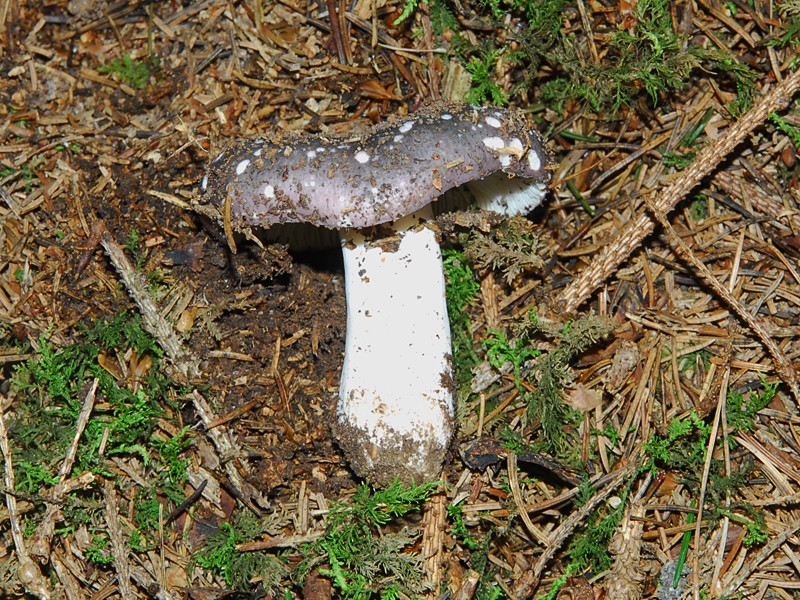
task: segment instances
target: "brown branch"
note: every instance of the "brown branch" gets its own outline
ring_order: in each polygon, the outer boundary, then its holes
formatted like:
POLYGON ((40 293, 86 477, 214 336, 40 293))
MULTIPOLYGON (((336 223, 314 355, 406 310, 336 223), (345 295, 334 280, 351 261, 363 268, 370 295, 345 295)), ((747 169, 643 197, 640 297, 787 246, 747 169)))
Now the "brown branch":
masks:
POLYGON ((97 221, 93 226, 93 230, 99 238, 100 242, 129 294, 139 309, 143 319, 143 326, 150 334, 154 336, 173 364, 184 378, 196 377, 199 372, 199 360, 184 345, 176 333, 174 328, 160 313, 156 305, 148 293, 145 279, 143 275, 137 271, 124 254, 123 250, 110 234, 102 221, 97 221))
POLYGON ((335 0, 326 0, 326 5, 329 16, 331 34, 335 45, 339 62, 346 65, 352 64, 352 56, 350 48, 348 31, 346 21, 343 15, 346 8, 342 3, 335 0))
POLYGON ((760 340, 772 357, 777 372, 780 377, 789 387, 797 403, 800 404, 800 386, 798 382, 797 374, 792 364, 767 330, 761 320, 752 315, 736 297, 714 276, 710 270, 680 237, 669 222, 663 210, 648 202, 648 206, 680 253, 747 325, 760 340))
POLYGON ((565 518, 559 526, 549 534, 549 545, 544 550, 532 568, 525 572, 515 585, 514 592, 517 597, 523 599, 530 598, 538 585, 542 574, 545 568, 561 546, 597 506, 602 502, 623 483, 626 478, 639 467, 634 463, 629 463, 614 471, 605 489, 596 492, 594 496, 578 509, 565 518))
POLYGON ((117 574, 117 588, 122 600, 134 600, 137 596, 131 581, 131 571, 128 556, 129 550, 122 531, 114 485, 111 480, 105 480, 103 488, 103 493, 106 511, 105 515, 108 533, 111 540, 111 549, 117 574))
POLYGON ((438 100, 441 98, 440 91, 440 82, 437 70, 437 65, 433 50, 433 36, 430 18, 430 8, 426 2, 419 5, 420 16, 423 29, 423 36, 425 48, 427 51, 427 56, 429 83, 429 90, 431 99, 438 100))
POLYGON ((4 460, 4 481, 7 492, 5 498, 12 538, 18 564, 17 569, 17 576, 25 591, 32 596, 45 600, 53 597, 53 590, 48 579, 43 574, 40 569, 31 558, 26 547, 26 542, 20 526, 20 516, 17 510, 16 498, 14 494, 15 486, 15 481, 12 457, 7 430, 5 426, 5 418, 1 407, 8 404, 3 396, 0 396, 0 447, 4 460))
MULTIPOLYGON (((724 135, 702 150, 694 161, 679 178, 660 192, 651 203, 655 209, 667 213, 722 162, 728 154, 751 133, 766 120, 769 114, 788 105, 792 97, 800 88, 800 70, 797 70, 778 84, 752 109, 741 119, 733 124, 724 135)), ((640 247, 643 239, 653 231, 654 223, 651 217, 645 211, 629 222, 627 226, 562 293, 553 304, 562 312, 573 312, 609 277, 615 273, 618 266, 629 257, 631 253, 640 247)))

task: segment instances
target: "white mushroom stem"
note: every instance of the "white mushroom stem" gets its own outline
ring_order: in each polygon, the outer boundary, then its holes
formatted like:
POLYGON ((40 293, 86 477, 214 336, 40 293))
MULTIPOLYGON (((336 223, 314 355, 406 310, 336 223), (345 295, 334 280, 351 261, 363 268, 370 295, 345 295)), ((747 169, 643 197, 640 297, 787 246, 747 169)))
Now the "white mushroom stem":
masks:
POLYGON ((419 481, 437 478, 454 431, 454 398, 450 331, 445 298, 445 283, 439 244, 433 231, 418 224, 431 217, 431 209, 427 208, 392 224, 400 240, 387 240, 385 247, 368 240, 357 230, 346 231, 342 238, 347 305, 346 345, 338 408, 338 429, 341 443, 356 471, 379 485, 386 485, 396 478, 419 481))

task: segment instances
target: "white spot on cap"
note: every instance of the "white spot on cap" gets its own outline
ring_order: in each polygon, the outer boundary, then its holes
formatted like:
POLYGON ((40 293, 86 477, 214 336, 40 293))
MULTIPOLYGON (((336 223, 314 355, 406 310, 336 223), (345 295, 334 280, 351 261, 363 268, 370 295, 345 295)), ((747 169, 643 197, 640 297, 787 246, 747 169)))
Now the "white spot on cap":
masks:
POLYGON ((236 167, 236 173, 237 175, 241 175, 247 168, 250 164, 251 161, 249 159, 245 159, 240 162, 236 167))
POLYGON ((536 171, 540 170, 541 166, 541 161, 538 155, 535 151, 532 150, 528 152, 528 163, 531 170, 536 171))
POLYGON ((259 157, 260 156, 262 152, 262 148, 257 148, 253 153, 253 154, 255 157, 259 157))
POLYGON ((274 186, 269 184, 267 185, 266 185, 263 192, 265 197, 268 198, 273 198, 275 197, 275 193, 274 186))
POLYGON ((370 159, 370 155, 366 152, 362 150, 358 152, 357 152, 354 157, 356 161, 362 164, 363 164, 367 163, 370 159))
POLYGON ((317 154, 315 150, 310 150, 306 152, 306 155, 308 159, 312 160, 316 158, 317 154))
POLYGON ((393 137, 393 142, 397 143, 401 141, 404 137, 402 134, 398 134, 393 137))
POLYGON ((485 119, 486 123, 490 126, 494 128, 501 128, 502 124, 500 120, 492 116, 487 116, 485 119))
POLYGON ((515 137, 516 138, 512 138, 509 144, 509 147, 517 150, 521 151, 524 149, 522 143, 520 139, 515 137))
POLYGON ((215 163, 221 159, 224 153, 220 153, 212 160, 212 164, 215 163))
POLYGON ((337 145, 337 149, 348 149, 350 146, 347 144, 337 145))
POLYGON ((406 121, 398 129, 400 133, 406 133, 412 129, 415 122, 411 121, 406 121))
POLYGON ((509 166, 511 162, 511 156, 507 154, 503 154, 498 157, 500 163, 503 168, 505 168, 509 166))
POLYGON ((323 147, 317 147, 315 151, 319 153, 323 153, 327 150, 323 147))
POLYGON ((201 188, 204 192, 207 188, 208 184, 208 174, 205 174, 201 182, 201 188))
POLYGON ((370 192, 374 195, 378 195, 379 191, 376 187, 371 187, 370 192))
POLYGON ((492 150, 499 150, 505 147, 504 141, 500 138, 495 136, 496 137, 487 137, 482 140, 483 144, 488 148, 492 150))
POLYGON ((446 120, 451 120, 453 117, 454 116, 448 113, 443 113, 440 117, 441 119, 446 120))

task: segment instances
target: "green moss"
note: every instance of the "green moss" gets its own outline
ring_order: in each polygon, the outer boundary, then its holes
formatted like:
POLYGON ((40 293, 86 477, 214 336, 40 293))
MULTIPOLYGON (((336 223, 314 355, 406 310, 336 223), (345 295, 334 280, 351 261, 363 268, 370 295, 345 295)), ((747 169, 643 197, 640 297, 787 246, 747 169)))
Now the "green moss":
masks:
MULTIPOLYGON (((110 319, 100 319, 85 327, 77 342, 58 348, 43 336, 31 358, 17 368, 12 381, 17 403, 15 413, 8 423, 18 489, 26 493, 41 494, 57 482, 57 475, 75 435, 78 419, 93 382, 97 379, 96 402, 83 430, 73 468, 75 474, 90 471, 111 479, 117 475, 108 465, 108 457, 116 455, 136 455, 142 459, 143 476, 153 485, 148 491, 151 504, 137 505, 136 520, 142 537, 157 529, 158 496, 166 497, 176 504, 186 498, 182 486, 186 476, 186 462, 181 456, 189 444, 186 429, 174 438, 163 441, 153 436, 159 418, 164 418, 169 396, 177 392, 160 370, 161 351, 151 336, 144 331, 138 318, 123 312, 110 319), (138 358, 139 363, 150 365, 139 373, 135 385, 132 377, 117 379, 104 365, 110 368, 128 353, 138 358), (139 509, 146 506, 150 509, 150 519, 140 516, 139 509)), ((102 500, 92 487, 68 497, 62 511, 65 518, 62 534, 69 535, 79 524, 101 531, 105 525, 102 500)), ((31 518, 37 521, 39 514, 34 513, 31 518)))
POLYGON ((119 58, 113 59, 109 64, 100 66, 97 70, 101 73, 107 74, 118 77, 122 81, 127 84, 136 89, 140 89, 145 87, 159 67, 159 61, 157 57, 150 57, 144 60, 136 60, 131 57, 130 53, 125 53, 119 58))
POLYGON ((498 48, 484 49, 469 58, 465 66, 472 80, 472 86, 464 100, 469 103, 480 105, 490 103, 497 106, 505 106, 508 102, 508 97, 499 86, 495 83, 493 75, 496 69, 496 63, 505 50, 498 48))
POLYGON ((328 575, 343 597, 359 600, 375 597, 390 598, 398 595, 415 596, 427 591, 428 587, 423 576, 422 557, 408 551, 420 535, 419 530, 406 525, 392 531, 382 529, 391 522, 419 508, 435 489, 438 484, 428 484, 407 486, 397 482, 385 489, 372 491, 365 483, 359 486, 349 503, 333 503, 327 518, 327 529, 323 539, 304 548, 305 559, 298 567, 295 574, 301 582, 312 569, 321 567, 320 574, 328 575))
POLYGON ((254 541, 264 532, 262 523, 249 511, 242 511, 233 523, 222 523, 218 532, 208 537, 200 549, 193 554, 189 567, 190 572, 196 564, 223 579, 229 588, 244 591, 252 589, 251 579, 257 578, 267 593, 274 593, 289 575, 289 569, 278 556, 264 551, 242 552, 237 549, 238 544, 254 541))
POLYGON ((765 379, 761 381, 762 391, 752 390, 746 402, 743 394, 735 391, 730 391, 727 397, 726 413, 728 424, 732 431, 742 431, 753 432, 755 428, 755 415, 769 404, 777 393, 778 383, 767 383, 765 379))
POLYGON ((474 348, 474 342, 470 327, 470 320, 466 310, 476 299, 480 286, 468 262, 462 253, 454 249, 444 249, 443 254, 443 262, 446 281, 446 301, 451 331, 456 388, 461 396, 466 394, 472 379, 472 368, 478 364, 479 359, 474 348))
POLYGON ((541 256, 543 251, 530 221, 522 217, 515 217, 507 220, 487 233, 474 229, 468 233, 460 236, 460 241, 464 247, 464 255, 480 272, 498 271, 502 274, 505 281, 509 285, 525 272, 542 267, 545 263, 541 256))
POLYGON ((536 383, 535 391, 526 393, 525 398, 528 403, 528 413, 531 418, 540 420, 542 427, 541 445, 544 449, 553 452, 563 452, 567 447, 564 426, 577 420, 578 416, 563 400, 564 391, 573 380, 573 373, 569 363, 613 331, 613 324, 609 319, 592 315, 588 315, 562 325, 544 322, 531 313, 518 333, 518 344, 537 336, 542 336, 556 340, 555 347, 541 356, 538 360, 532 362, 527 373, 536 383))

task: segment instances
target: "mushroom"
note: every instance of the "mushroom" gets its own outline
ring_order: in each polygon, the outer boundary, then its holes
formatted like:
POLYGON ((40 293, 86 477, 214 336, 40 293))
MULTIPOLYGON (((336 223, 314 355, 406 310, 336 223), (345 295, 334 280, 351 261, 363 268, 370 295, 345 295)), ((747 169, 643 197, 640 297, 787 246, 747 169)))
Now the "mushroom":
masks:
POLYGON ((378 485, 387 485, 395 479, 423 481, 438 478, 455 429, 452 353, 440 249, 435 230, 426 225, 433 217, 432 203, 449 190, 466 184, 478 207, 509 215, 526 213, 543 200, 549 175, 545 168, 548 160, 539 136, 520 111, 439 102, 406 118, 377 125, 361 136, 348 138, 319 135, 288 134, 280 139, 254 139, 236 143, 214 159, 201 185, 204 193, 195 209, 221 222, 230 243, 234 229, 252 235, 249 228, 303 222, 340 231, 344 261, 347 310, 346 343, 335 428, 338 440, 356 473, 378 485))

